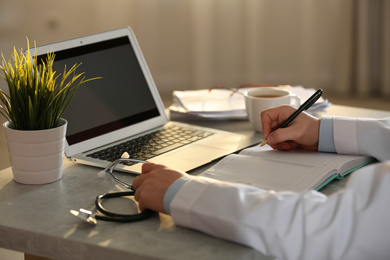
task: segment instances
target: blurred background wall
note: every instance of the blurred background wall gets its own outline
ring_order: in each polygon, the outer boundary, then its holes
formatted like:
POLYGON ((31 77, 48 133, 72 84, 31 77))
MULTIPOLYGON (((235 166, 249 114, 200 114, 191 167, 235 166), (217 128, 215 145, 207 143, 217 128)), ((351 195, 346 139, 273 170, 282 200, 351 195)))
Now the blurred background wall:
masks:
MULTIPOLYGON (((26 47, 26 37, 38 45, 130 25, 134 29, 159 90, 164 94, 176 90, 209 88, 218 83, 233 88, 245 83, 302 85, 306 87, 323 88, 329 93, 339 96, 377 96, 390 98, 390 1, 386 0, 189 0, 25 0, 0 0, 0 50, 8 60, 14 46, 18 49, 26 47)), ((3 90, 7 87, 2 79, 0 85, 3 90)))

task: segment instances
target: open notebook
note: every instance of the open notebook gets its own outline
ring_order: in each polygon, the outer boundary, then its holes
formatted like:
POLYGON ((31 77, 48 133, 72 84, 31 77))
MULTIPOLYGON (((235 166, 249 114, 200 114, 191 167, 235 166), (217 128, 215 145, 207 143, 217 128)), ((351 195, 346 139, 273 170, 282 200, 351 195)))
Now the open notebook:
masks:
POLYGON ((314 189, 319 190, 333 179, 337 178, 341 179, 347 174, 375 160, 374 158, 366 156, 342 155, 330 153, 323 153, 300 150, 286 151, 279 151, 271 149, 269 146, 262 147, 256 146, 244 150, 238 154, 233 154, 228 156, 206 171, 201 174, 201 176, 227 181, 246 184, 268 190, 283 191, 290 191, 299 192, 310 189, 314 189))

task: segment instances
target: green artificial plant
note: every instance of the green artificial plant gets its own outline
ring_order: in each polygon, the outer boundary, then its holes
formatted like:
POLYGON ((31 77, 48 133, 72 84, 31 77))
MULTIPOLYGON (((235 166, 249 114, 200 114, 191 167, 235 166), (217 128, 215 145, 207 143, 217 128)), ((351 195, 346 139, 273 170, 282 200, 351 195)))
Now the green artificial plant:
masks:
POLYGON ((32 58, 30 51, 29 42, 27 39, 28 50, 26 56, 21 49, 19 53, 15 48, 10 61, 7 62, 2 53, 2 64, 0 68, 4 73, 1 77, 5 79, 9 88, 9 95, 0 89, 0 99, 3 104, 0 108, 0 113, 10 122, 10 126, 14 129, 21 130, 40 130, 53 128, 57 126, 59 120, 74 96, 78 88, 83 84, 96 78, 90 79, 80 78, 85 73, 76 74, 76 70, 81 64, 76 64, 67 71, 66 66, 62 75, 53 71, 53 64, 55 57, 53 52, 48 53, 46 60, 39 64, 37 63, 36 46, 35 47, 35 54, 32 58))

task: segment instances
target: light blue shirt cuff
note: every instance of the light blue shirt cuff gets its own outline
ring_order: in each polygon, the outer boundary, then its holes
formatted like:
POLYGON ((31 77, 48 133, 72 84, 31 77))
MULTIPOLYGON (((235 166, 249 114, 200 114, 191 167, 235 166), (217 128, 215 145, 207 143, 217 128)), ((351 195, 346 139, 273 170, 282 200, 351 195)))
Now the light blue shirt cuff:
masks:
POLYGON ((182 177, 177 180, 170 186, 165 194, 163 202, 164 204, 164 208, 167 213, 170 214, 170 205, 173 199, 177 193, 185 183, 189 181, 189 178, 187 177, 182 177))
POLYGON ((336 151, 334 140, 333 125, 333 117, 329 116, 322 116, 321 119, 320 125, 319 138, 318 151, 323 152, 328 152, 335 153, 336 151))

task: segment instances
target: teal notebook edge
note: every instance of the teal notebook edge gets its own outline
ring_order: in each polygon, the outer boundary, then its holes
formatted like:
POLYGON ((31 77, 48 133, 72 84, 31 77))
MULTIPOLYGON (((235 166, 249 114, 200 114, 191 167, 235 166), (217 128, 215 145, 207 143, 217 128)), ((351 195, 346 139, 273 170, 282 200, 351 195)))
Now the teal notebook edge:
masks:
POLYGON ((362 167, 377 161, 375 158, 371 158, 371 159, 365 162, 360 165, 349 170, 343 173, 339 174, 334 174, 327 179, 316 188, 314 189, 318 191, 324 187, 332 181, 332 180, 337 179, 342 179, 347 175, 362 167))

